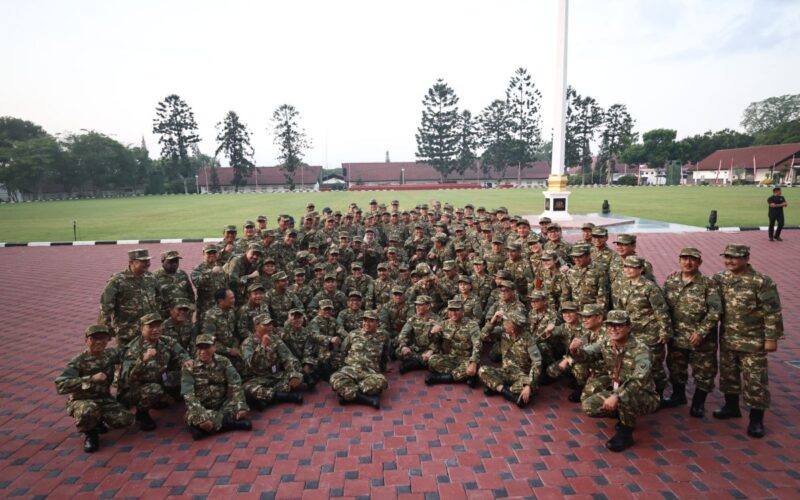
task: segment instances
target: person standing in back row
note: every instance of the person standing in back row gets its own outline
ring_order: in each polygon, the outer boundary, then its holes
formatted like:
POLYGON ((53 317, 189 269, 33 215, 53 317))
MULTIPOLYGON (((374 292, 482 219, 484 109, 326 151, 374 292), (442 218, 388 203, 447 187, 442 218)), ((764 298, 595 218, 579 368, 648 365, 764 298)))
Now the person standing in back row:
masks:
POLYGON ((780 236, 784 223, 784 219, 783 208, 787 206, 787 202, 781 193, 781 188, 776 187, 772 190, 773 195, 767 199, 769 209, 768 213, 769 221, 769 227, 768 232, 770 241, 782 241, 780 236), (777 221, 777 230, 775 227, 777 221))

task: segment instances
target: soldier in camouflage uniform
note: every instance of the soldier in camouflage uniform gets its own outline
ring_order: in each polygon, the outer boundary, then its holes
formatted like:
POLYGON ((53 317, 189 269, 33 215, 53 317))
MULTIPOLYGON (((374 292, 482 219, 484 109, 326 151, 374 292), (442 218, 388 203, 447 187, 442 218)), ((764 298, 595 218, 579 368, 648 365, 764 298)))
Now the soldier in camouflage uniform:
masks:
POLYGON ((303 306, 302 309, 305 310, 309 305, 315 294, 314 290, 306 282, 307 279, 306 274, 303 270, 298 268, 294 272, 294 282, 289 289, 291 291, 297 296, 303 306))
POLYGON ((563 322, 555 327, 549 340, 550 345, 557 344, 556 349, 551 349, 550 353, 555 359, 553 362, 543 367, 547 378, 553 379, 558 377, 561 373, 552 374, 557 370, 551 370, 550 367, 557 365, 559 360, 568 352, 570 346, 574 340, 582 338, 585 334, 578 314, 579 308, 577 304, 571 301, 566 301, 561 303, 561 315, 563 322))
POLYGON ((594 227, 591 232, 591 260, 594 266, 601 268, 608 278, 610 271, 611 262, 615 259, 616 254, 612 249, 607 246, 608 234, 608 229, 601 227, 594 227))
MULTIPOLYGON (((191 354, 194 348, 194 339, 197 333, 196 327, 192 319, 192 313, 195 309, 194 305, 186 299, 177 299, 173 304, 169 311, 169 315, 162 324, 162 336, 171 338, 180 344, 184 351, 191 354)), ((180 376, 180 367, 174 367, 177 373, 175 381, 179 383, 180 376)))
MULTIPOLYGON (((554 335, 556 327, 557 319, 556 312, 549 306, 548 299, 548 295, 542 290, 533 290, 528 297, 531 306, 528 315, 528 329, 531 335, 536 342, 542 357, 543 367, 548 367, 562 354, 560 350, 563 344, 560 339, 554 335)), ((540 382, 542 384, 548 384, 554 381, 543 370, 540 382)))
MULTIPOLYGON (((531 234, 528 238, 525 244, 527 245, 527 257, 531 270, 533 278, 539 276, 541 272, 542 266, 543 244, 538 234, 531 234)), ((533 279, 529 282, 533 284, 533 279)))
POLYGON ((229 288, 234 292, 236 300, 236 304, 243 304, 245 301, 248 280, 259 278, 260 262, 264 254, 263 246, 259 243, 251 243, 245 253, 234 257, 225 265, 224 270, 228 277, 229 288))
POLYGON ((665 404, 670 407, 686 404, 685 387, 688 380, 688 367, 692 366, 692 372, 695 383, 695 390, 689 415, 701 419, 705 413, 704 405, 707 394, 713 390, 714 382, 717 372, 717 328, 722 308, 721 299, 716 285, 711 278, 704 276, 700 271, 702 260, 700 251, 695 248, 688 247, 681 250, 679 256, 680 270, 671 274, 666 280, 664 286, 664 293, 669 309, 672 322, 674 335, 669 345, 667 360, 670 382, 672 386, 672 394, 665 404))
MULTIPOLYGON (((627 282, 624 270, 624 261, 627 256, 636 256, 636 243, 637 239, 636 235, 630 234, 618 234, 615 242, 617 253, 611 260, 608 273, 610 285, 611 299, 611 306, 616 307, 617 297, 621 294, 621 289, 627 282)), ((656 281, 651 264, 643 259, 644 265, 643 277, 655 283, 656 281)))
POLYGON ((431 298, 425 295, 420 295, 415 298, 414 306, 416 314, 403 325, 397 340, 396 357, 403 361, 399 369, 400 374, 404 374, 410 371, 423 369, 427 368, 430 358, 439 351, 441 326, 439 318, 432 313, 431 298))
POLYGON ((523 294, 527 292, 528 283, 533 280, 533 275, 529 261, 523 258, 522 247, 520 243, 515 241, 506 245, 508 259, 504 265, 504 269, 511 274, 510 281, 514 282, 518 293, 523 294))
POLYGON ((458 287, 459 293, 455 298, 459 298, 464 304, 465 317, 476 321, 480 326, 483 321, 484 317, 481 298, 473 291, 473 281, 471 277, 467 275, 460 275, 458 279, 458 287))
POLYGON ((161 332, 162 319, 156 312, 141 317, 141 335, 129 343, 124 353, 118 388, 118 400, 129 407, 136 406, 136 420, 141 430, 150 431, 156 429, 156 423, 149 414, 149 410, 167 407, 168 395, 177 398, 179 391, 177 385, 168 386, 167 383, 178 382, 169 380, 168 370, 171 365, 180 364, 184 367, 191 366, 192 360, 178 342, 168 337, 162 337, 161 332))
POLYGON ((293 392, 302 382, 303 375, 301 371, 300 363, 280 337, 274 333, 273 320, 268 314, 260 314, 254 318, 255 332, 242 342, 242 353, 246 369, 246 373, 242 387, 245 395, 254 408, 261 410, 265 409, 270 403, 291 402, 302 405, 303 399, 301 394, 293 392))
POLYGON ((399 345, 399 335, 402 329, 412 315, 412 313, 405 299, 405 288, 396 285, 392 290, 391 302, 378 310, 381 326, 387 333, 389 340, 389 356, 391 360, 396 360, 396 351, 399 345))
POLYGON ((196 355, 192 366, 184 369, 181 384, 181 392, 186 404, 186 414, 185 419, 195 440, 201 439, 221 430, 251 430, 252 424, 247 418, 248 408, 242 388, 240 376, 227 357, 215 354, 216 345, 213 336, 202 334, 196 338, 196 355))
POLYGON ((501 339, 503 331, 502 322, 511 312, 518 312, 525 315, 525 307, 517 298, 515 282, 507 280, 502 280, 499 284, 499 299, 487 309, 485 316, 485 322, 481 337, 483 341, 488 342, 490 346, 490 359, 494 362, 500 362, 500 357, 501 339))
POLYGON ((488 274, 496 274, 498 271, 502 270, 507 260, 507 256, 504 250, 505 243, 502 237, 496 234, 492 239, 491 244, 491 248, 489 252, 484 252, 483 258, 486 262, 487 270, 488 274))
POLYGON ((280 333, 280 337, 283 342, 300 363, 303 374, 303 380, 308 390, 313 390, 317 380, 313 376, 316 369, 316 362, 314 350, 315 346, 310 331, 307 327, 305 321, 305 315, 303 311, 299 309, 294 309, 289 312, 289 319, 284 326, 280 333))
POLYGON ((579 308, 587 304, 599 304, 607 308, 609 294, 607 287, 607 279, 601 268, 592 266, 589 246, 584 244, 574 244, 570 253, 574 265, 564 273, 563 294, 560 301, 571 301, 576 303, 579 308))
POLYGON ((224 267, 235 254, 235 247, 237 230, 235 225, 229 225, 224 227, 223 232, 223 240, 218 245, 219 252, 217 264, 220 266, 224 267))
POLYGON ((375 304, 374 291, 374 283, 373 278, 364 274, 362 262, 353 262, 351 265, 351 275, 344 280, 343 293, 348 294, 352 291, 359 291, 362 297, 362 307, 369 309, 373 309, 375 304))
POLYGON ((337 277, 333 274, 326 274, 324 278, 323 289, 315 295, 309 306, 309 311, 314 311, 318 309, 322 301, 326 300, 330 301, 334 309, 334 319, 347 305, 347 297, 343 292, 337 289, 337 277))
POLYGON ((569 264, 570 262, 569 255, 571 251, 571 245, 568 243, 562 240, 562 230, 560 225, 556 223, 551 223, 548 225, 547 236, 547 240, 544 246, 544 251, 555 253, 557 257, 558 268, 569 264))
POLYGON ((203 246, 203 261, 194 268, 191 274, 191 279, 197 291, 197 321, 201 323, 206 312, 215 305, 214 294, 217 290, 227 288, 227 277, 218 261, 218 257, 219 253, 216 245, 212 243, 208 243, 203 246))
POLYGON ((673 335, 668 306, 661 290, 654 282, 642 277, 644 269, 644 259, 637 256, 629 256, 625 258, 624 267, 626 282, 620 287, 615 304, 615 308, 626 311, 630 319, 632 332, 640 344, 648 346, 653 354, 651 369, 657 392, 662 395, 667 382, 667 378, 664 366, 666 355, 665 347, 673 335))
POLYGON ((569 402, 580 403, 582 393, 592 373, 598 371, 603 372, 599 362, 592 364, 584 360, 575 359, 574 354, 583 346, 597 342, 606 337, 606 332, 604 324, 604 307, 598 304, 586 304, 580 312, 582 327, 582 336, 572 338, 568 346, 568 352, 558 363, 554 363, 548 366, 547 373, 552 378, 556 378, 566 372, 571 373, 575 380, 575 387, 568 397, 569 402))
POLYGON ((242 340, 236 328, 236 318, 234 310, 235 297, 232 291, 228 289, 220 289, 215 294, 216 305, 205 314, 201 328, 202 333, 213 337, 216 343, 215 352, 228 358, 239 373, 243 370, 244 366, 239 347, 242 340))
POLYGON ((391 291, 394 286, 394 282, 390 278, 388 267, 386 263, 380 263, 377 267, 377 278, 373 280, 372 284, 373 288, 374 306, 379 310, 380 310, 391 301, 392 292, 391 291))
POLYGON ((265 303, 266 293, 264 285, 258 282, 249 285, 247 289, 247 302, 241 306, 236 311, 236 328, 237 336, 241 339, 246 339, 251 335, 254 329, 253 320, 256 316, 264 313, 269 314, 269 310, 267 304, 265 303))
POLYGON ((159 290, 159 296, 160 308, 159 312, 162 317, 167 317, 171 306, 174 301, 180 298, 195 302, 195 293, 192 287, 189 277, 185 271, 179 268, 180 259, 182 259, 178 251, 168 251, 161 254, 161 258, 162 268, 157 270, 154 274, 159 290))
POLYGON ((633 435, 637 417, 656 411, 659 405, 659 399, 651 373, 652 354, 649 348, 637 340, 631 333, 630 321, 625 311, 611 310, 606 321, 608 336, 598 342, 582 346, 576 353, 576 358, 589 361, 602 360, 605 371, 597 374, 604 383, 601 385, 587 384, 581 403, 583 411, 590 417, 619 417, 619 422, 616 434, 605 444, 608 449, 615 452, 621 452, 634 444, 633 435))
POLYGON ((309 357, 314 358, 314 366, 315 370, 312 375, 315 380, 328 380, 331 374, 341 367, 343 360, 341 349, 342 342, 347 336, 348 332, 339 327, 335 319, 333 303, 328 299, 322 299, 319 304, 319 313, 310 323, 309 328, 313 354, 309 357))
POLYGON ((437 280, 438 286, 442 292, 442 295, 445 300, 453 299, 459 292, 458 283, 458 273, 455 265, 455 261, 451 260, 447 260, 442 263, 442 271, 437 280))
POLYGON ((768 276, 754 270, 749 262, 750 248, 745 245, 730 244, 726 246, 723 255, 726 269, 716 274, 713 279, 718 284, 723 306, 723 313, 720 334, 720 389, 725 395, 725 405, 714 413, 714 417, 724 419, 740 417, 739 392, 743 393, 745 402, 750 408, 748 435, 758 438, 764 437, 763 414, 770 404, 770 394, 768 386, 768 374, 767 353, 777 351, 778 340, 782 338, 784 328, 779 295, 776 285, 768 276))
POLYGON ((565 275, 560 270, 558 266, 558 255, 554 252, 543 252, 541 259, 542 266, 539 272, 529 286, 528 296, 535 290, 541 290, 545 292, 548 297, 549 305, 553 312, 557 312, 560 308, 563 292, 565 286, 565 275))
POLYGON ((380 393, 388 387, 387 379, 381 372, 385 369, 387 353, 388 340, 386 331, 379 328, 379 317, 374 311, 363 311, 362 316, 362 327, 349 333, 342 345, 341 352, 344 357, 343 366, 330 377, 330 383, 332 388, 337 394, 340 404, 356 403, 368 405, 378 409, 380 404, 379 399, 380 393))
POLYGON ((107 348, 110 338, 109 329, 104 325, 91 325, 85 331, 86 350, 69 361, 65 369, 55 381, 58 394, 69 394, 67 413, 75 419, 77 430, 85 435, 84 452, 91 453, 99 448, 99 434, 107 432, 109 426, 113 428, 123 428, 133 424, 134 416, 120 405, 111 394, 110 390, 114 376, 115 366, 121 362, 120 350, 113 348, 107 348))
POLYGON ((443 383, 464 382, 469 386, 474 388, 479 380, 477 376, 481 347, 481 332, 477 323, 472 320, 464 319, 463 305, 460 300, 450 300, 448 304, 448 320, 440 327, 442 331, 434 334, 440 337, 440 351, 430 356, 427 364, 432 372, 425 377, 425 385, 430 385, 443 383))
POLYGON ((243 225, 243 236, 235 241, 234 248, 234 254, 237 255, 244 254, 247 250, 250 244, 255 242, 259 242, 259 237, 256 230, 255 223, 250 220, 246 220, 243 225))
POLYGON ((420 263, 415 269, 417 275, 420 280, 407 290, 407 301, 413 303, 418 295, 426 295, 430 298, 433 311, 440 311, 446 305, 448 298, 445 291, 438 285, 438 279, 427 263, 420 263))
POLYGON ((501 352, 502 362, 501 367, 482 366, 479 370, 479 377, 485 386, 484 391, 485 395, 501 394, 507 400, 514 403, 521 408, 525 407, 531 401, 537 389, 537 384, 542 367, 542 359, 535 341, 526 330, 527 319, 524 314, 513 312, 503 320, 504 333, 501 342, 501 352))
POLYGON ((362 320, 362 306, 363 302, 361 294, 358 290, 353 290, 348 294, 347 307, 338 314, 337 319, 337 323, 339 327, 348 332, 358 329, 360 327, 362 320))
POLYGON ((475 257, 472 261, 473 270, 470 274, 473 282, 473 289, 477 294, 480 299, 482 308, 483 309, 487 308, 488 299, 492 291, 494 284, 494 278, 486 272, 486 265, 485 260, 481 257, 475 257))
POLYGON ((139 320, 144 315, 157 312, 159 308, 159 293, 157 283, 153 274, 148 271, 150 264, 150 257, 147 249, 136 249, 128 252, 128 268, 111 276, 105 287, 100 299, 100 317, 98 322, 106 325, 111 333, 116 337, 117 345, 123 348, 139 334, 139 320))
POLYGON ((305 308, 297 294, 289 289, 287 275, 282 270, 274 275, 274 288, 265 301, 265 305, 269 314, 275 321, 275 325, 279 327, 285 324, 288 319, 288 312, 294 309, 304 310, 305 308))

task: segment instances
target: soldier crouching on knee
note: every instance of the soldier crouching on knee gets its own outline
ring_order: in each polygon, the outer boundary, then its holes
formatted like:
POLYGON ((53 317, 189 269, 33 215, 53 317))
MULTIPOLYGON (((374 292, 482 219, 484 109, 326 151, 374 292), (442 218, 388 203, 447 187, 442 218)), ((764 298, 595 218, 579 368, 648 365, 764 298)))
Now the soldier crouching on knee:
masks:
POLYGON ((385 330, 378 328, 379 322, 378 314, 373 311, 369 310, 362 313, 362 327, 349 333, 342 345, 341 351, 344 358, 343 366, 330 377, 330 385, 337 394, 340 404, 346 404, 354 402, 379 408, 379 395, 389 386, 385 376, 381 373, 385 367, 388 347, 388 335, 385 330))

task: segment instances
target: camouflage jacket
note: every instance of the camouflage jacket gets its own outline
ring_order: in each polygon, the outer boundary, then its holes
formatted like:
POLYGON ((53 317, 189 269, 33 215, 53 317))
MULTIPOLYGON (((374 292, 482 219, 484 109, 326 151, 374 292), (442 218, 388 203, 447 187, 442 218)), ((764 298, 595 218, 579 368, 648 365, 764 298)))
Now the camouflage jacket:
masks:
POLYGON ((458 277, 457 275, 452 278, 447 277, 446 275, 443 275, 438 278, 437 283, 440 293, 445 300, 451 300, 455 296, 459 294, 458 281, 458 277))
POLYGON ((391 290, 395 283, 390 280, 375 279, 373 282, 373 286, 374 306, 379 309, 382 308, 391 302, 391 297, 392 293, 391 290))
POLYGON ((116 365, 120 363, 122 359, 120 351, 116 348, 107 348, 100 357, 95 357, 86 350, 69 361, 65 369, 55 380, 56 389, 59 394, 69 394, 69 401, 80 400, 108 399, 112 397, 110 392, 114 376, 116 365), (91 377, 98 373, 104 373, 106 377, 105 381, 99 382, 92 381, 91 377))
POLYGON ((242 342, 242 355, 245 365, 246 376, 242 377, 246 380, 257 377, 269 377, 284 372, 288 374, 290 378, 302 379, 300 363, 290 350, 281 339, 275 336, 270 339, 270 344, 266 348, 262 346, 260 341, 255 335, 251 335, 242 342))
POLYGON ((750 352, 763 351, 764 340, 779 340, 783 335, 784 328, 780 300, 777 287, 769 277, 749 267, 742 276, 737 276, 727 270, 718 273, 713 277, 719 288, 723 306, 722 327, 720 338, 721 347, 725 349, 750 352))
POLYGON ((618 254, 610 248, 606 246, 600 251, 596 247, 592 246, 590 250, 591 260, 594 265, 601 269, 607 274, 609 275, 611 263, 618 254))
MULTIPOLYGON (((623 259, 619 254, 615 253, 611 259, 611 261, 608 267, 608 274, 609 280, 612 286, 612 295, 617 286, 617 283, 624 284, 627 279, 623 271, 624 270, 623 259)), ((655 283, 656 279, 653 270, 652 264, 645 259, 644 270, 641 276, 655 283)))
POLYGON ((620 289, 619 295, 615 300, 615 308, 626 310, 630 318, 632 327, 632 334, 636 336, 637 340, 648 346, 653 345, 664 339, 669 340, 673 335, 669 309, 660 288, 652 281, 645 279, 640 279, 638 283, 633 283, 628 278, 620 289))
POLYGON ((343 292, 346 296, 352 291, 357 291, 361 293, 364 306, 365 309, 373 309, 375 300, 374 279, 365 274, 359 279, 357 279, 353 276, 348 276, 344 281, 343 292))
MULTIPOLYGON (((497 311, 501 311, 508 315, 515 313, 525 316, 526 312, 525 306, 518 300, 515 299, 507 303, 498 300, 491 305, 487 310, 484 317, 485 325, 491 325, 491 320, 497 311)), ((495 326, 502 326, 502 322, 498 322, 495 326)))
MULTIPOLYGON (((548 308, 543 312, 538 312, 532 309, 528 314, 528 327, 529 331, 535 340, 539 341, 545 339, 545 330, 549 324, 556 324, 556 314, 552 309, 548 308)), ((556 333, 555 329, 551 335, 556 333)))
POLYGON ((159 312, 159 304, 160 296, 157 283, 153 274, 148 272, 139 277, 135 277, 130 269, 115 274, 109 279, 101 296, 101 320, 114 332, 124 338, 117 339, 123 344, 127 343, 137 334, 141 317, 147 314, 159 312))
POLYGON ((457 298, 461 299, 464 307, 465 318, 475 320, 480 325, 483 323, 484 317, 483 309, 480 297, 473 291, 465 298, 461 293, 457 294, 457 298))
POLYGON ((353 312, 349 307, 339 313, 336 320, 339 327, 348 332, 355 330, 361 327, 363 310, 359 309, 353 312))
POLYGON ((535 277, 531 287, 529 287, 528 294, 534 289, 536 284, 541 284, 541 289, 545 291, 549 297, 549 306, 554 310, 560 309, 560 304, 563 299, 563 295, 565 286, 565 275, 558 269, 549 269, 542 267, 539 275, 535 277))
POLYGON ((526 332, 524 332, 514 338, 504 332, 501 338, 501 345, 500 349, 502 358, 502 367, 508 369, 512 369, 517 372, 526 374, 521 380, 522 385, 536 386, 538 381, 539 374, 542 369, 542 357, 538 347, 534 338, 526 332))
POLYGON ((432 314, 424 318, 415 314, 403 325, 398 337, 398 347, 396 352, 399 356, 400 351, 403 347, 407 347, 416 353, 420 354, 429 350, 438 351, 440 338, 439 335, 431 333, 431 329, 442 321, 436 316, 432 314))
POLYGON ((247 338, 253 334, 254 330, 253 320, 257 316, 265 313, 269 315, 270 311, 265 300, 259 305, 251 304, 249 301, 238 308, 235 315, 236 321, 236 330, 238 338, 247 338))
POLYGON ((236 329, 236 318, 233 309, 224 312, 219 306, 215 306, 206 312, 201 330, 202 334, 208 334, 214 336, 217 354, 227 356, 232 348, 239 348, 241 341, 239 334, 236 329))
POLYGON ((347 305, 347 297, 342 291, 338 290, 332 293, 328 293, 324 289, 316 294, 309 305, 309 312, 316 314, 319 309, 319 304, 321 300, 327 299, 332 301, 334 309, 334 317, 336 317, 340 311, 346 309, 347 305))
POLYGON ((140 335, 128 344, 124 354, 118 387, 120 394, 134 387, 150 383, 163 384, 165 375, 170 365, 174 365, 176 361, 181 362, 191 359, 187 353, 179 343, 171 338, 162 336, 153 345, 148 342, 140 335), (143 358, 149 348, 155 348, 157 355, 145 363, 143 358))
POLYGON ((316 316, 309 325, 310 337, 313 343, 312 350, 315 359, 323 361, 330 357, 333 353, 341 350, 341 342, 338 348, 331 345, 331 338, 338 336, 342 342, 347 335, 347 331, 338 326, 336 320, 332 318, 328 319, 321 316, 316 316))
POLYGON ((664 293, 670 313, 674 333, 673 344, 677 347, 683 349, 692 349, 690 338, 692 334, 697 333, 703 338, 716 334, 722 308, 721 299, 716 285, 712 279, 698 272, 691 281, 685 282, 682 277, 682 273, 678 271, 671 274, 664 283, 664 293))
POLYGON ((379 328, 376 332, 369 334, 362 329, 351 331, 347 336, 342 345, 342 352, 344 356, 344 365, 357 368, 362 371, 377 373, 381 372, 385 368, 387 355, 388 340, 388 336, 385 330, 379 328))
POLYGON ((504 267, 507 261, 507 256, 505 252, 497 253, 489 252, 484 255, 484 259, 486 262, 486 269, 488 274, 493 275, 498 271, 505 268, 504 267))
POLYGON ((412 308, 406 303, 397 304, 390 302, 380 309, 379 314, 381 327, 386 330, 391 339, 397 337, 404 326, 413 314, 412 308))
POLYGON ((480 353, 482 345, 480 328, 475 321, 464 318, 458 323, 448 319, 442 326, 443 330, 441 333, 441 352, 444 354, 454 356, 461 359, 476 363, 480 362, 480 353))
POLYGON ((571 265, 571 260, 568 255, 571 253, 572 245, 565 241, 561 240, 555 243, 549 240, 543 245, 544 252, 554 252, 557 254, 559 267, 563 265, 571 265))
POLYGON ((228 276, 228 286, 235 292, 237 299, 237 304, 242 302, 245 295, 245 291, 248 280, 248 275, 259 269, 259 263, 251 264, 247 258, 245 253, 241 255, 237 255, 227 262, 224 269, 228 276))
POLYGON ((648 347, 630 335, 624 347, 617 348, 609 337, 605 337, 598 342, 582 346, 577 355, 578 359, 582 358, 589 362, 602 360, 602 365, 595 365, 601 367, 610 380, 619 382, 619 387, 616 392, 622 402, 627 402, 644 392, 655 394, 656 390, 652 375, 652 353, 648 347))
POLYGON ((313 298, 316 293, 312 287, 304 283, 302 287, 299 287, 295 284, 291 285, 290 289, 297 297, 302 305, 304 310, 307 310, 313 298))
POLYGON ((574 301, 579 307, 589 304, 599 304, 608 310, 608 300, 607 279, 600 269, 592 266, 588 266, 584 268, 577 266, 573 266, 564 274, 563 293, 560 299, 562 301, 574 301))
MULTIPOLYGON (((217 290, 226 288, 228 287, 227 276, 221 268, 219 273, 215 274, 206 262, 202 262, 194 268, 191 274, 191 279, 197 291, 197 302, 198 312, 201 314, 214 306, 214 294, 217 290)), ((218 262, 215 266, 219 265, 218 262)))
POLYGON ((504 266, 505 270, 511 273, 513 282, 515 283, 517 291, 520 293, 526 293, 528 285, 533 279, 533 275, 529 261, 523 258, 521 258, 516 261, 511 260, 507 260, 504 266))
POLYGON ((272 318, 274 319, 277 327, 282 327, 288 319, 289 310, 296 309, 305 310, 305 306, 299 296, 295 293, 287 289, 286 293, 278 294, 275 290, 265 298, 264 304, 272 318))
POLYGON ((176 324, 171 317, 165 320, 162 324, 162 336, 177 341, 182 348, 188 353, 194 353, 194 341, 197 334, 197 330, 195 325, 190 318, 181 325, 176 324))
POLYGON ((206 410, 220 411, 228 402, 234 412, 249 409, 245 400, 241 385, 241 378, 231 362, 223 356, 215 354, 211 363, 205 364, 196 357, 192 367, 183 369, 181 383, 181 394, 184 398, 188 413, 200 413, 206 410))
POLYGON ((189 277, 185 271, 180 268, 173 274, 168 273, 162 268, 153 273, 156 279, 159 290, 160 313, 164 317, 166 317, 174 301, 181 298, 186 299, 194 304, 195 300, 195 293, 192 287, 189 277))
POLYGON ((583 340, 587 337, 586 331, 583 328, 579 318, 573 326, 567 323, 562 323, 555 328, 553 335, 563 343, 565 350, 568 348, 572 340, 576 338, 583 340))
POLYGON ((310 338, 310 330, 304 325, 301 329, 297 330, 293 329, 291 325, 287 323, 280 331, 280 337, 284 344, 301 364, 314 364, 314 347, 313 342, 310 338))

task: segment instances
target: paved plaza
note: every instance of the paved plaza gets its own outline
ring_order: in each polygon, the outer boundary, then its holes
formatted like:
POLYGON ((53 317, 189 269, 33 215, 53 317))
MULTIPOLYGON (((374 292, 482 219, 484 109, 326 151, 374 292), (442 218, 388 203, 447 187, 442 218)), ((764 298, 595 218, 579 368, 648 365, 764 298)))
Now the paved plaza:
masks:
MULTIPOLYGON (((777 353, 770 355, 772 407, 765 417, 767 436, 759 441, 745 436, 746 418, 718 422, 710 416, 722 399, 718 391, 708 399, 706 419, 689 418, 687 406, 665 410, 641 419, 635 435, 637 445, 621 455, 607 451, 603 444, 614 432, 614 420, 589 418, 565 398, 569 391, 563 383, 542 388, 533 405, 524 410, 463 385, 425 387, 421 371, 400 377, 393 362, 381 410, 356 406, 341 407, 325 382, 300 405, 280 405, 253 414, 254 431, 225 433, 194 443, 182 420, 184 405, 154 413, 159 429, 146 434, 133 427, 101 436, 101 450, 91 455, 82 452, 82 438, 65 412, 66 397, 57 394, 53 382, 69 359, 83 349, 83 329, 97 318, 99 296, 109 275, 126 267, 126 246, 0 248, 0 305, 2 358, 0 374, 0 497, 139 497, 152 499, 174 495, 188 497, 319 498, 329 497, 420 498, 574 497, 579 498, 800 498, 800 404, 797 381, 800 376, 800 344, 800 231, 787 231, 783 242, 769 242, 765 231, 737 233, 641 234, 638 252, 653 263, 659 283, 677 266, 677 253, 682 246, 698 246, 705 256, 703 271, 707 274, 723 269, 719 254, 727 241, 752 245, 752 265, 777 281, 782 300, 786 332, 777 353)), ((153 255, 175 247, 184 255, 182 267, 188 270, 200 261, 202 244, 145 245, 153 255)))

